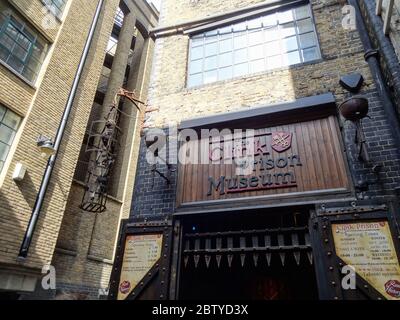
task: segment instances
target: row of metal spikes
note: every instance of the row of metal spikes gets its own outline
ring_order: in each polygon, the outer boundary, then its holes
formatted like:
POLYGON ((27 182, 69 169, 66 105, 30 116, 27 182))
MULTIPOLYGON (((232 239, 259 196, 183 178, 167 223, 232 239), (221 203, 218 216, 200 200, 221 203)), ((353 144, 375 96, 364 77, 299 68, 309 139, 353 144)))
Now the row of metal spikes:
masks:
MULTIPOLYGON (((189 260, 191 256, 193 256, 194 264, 195 268, 198 268, 201 256, 197 254, 191 255, 184 255, 184 264, 185 268, 188 266, 189 260)), ((297 265, 299 266, 301 261, 301 251, 294 251, 293 255, 297 265)), ((279 252, 280 261, 283 267, 285 266, 286 258, 287 253, 282 251, 283 252, 279 252)), ((257 267, 259 263, 259 259, 260 255, 259 253, 254 253, 252 254, 254 266, 257 267)), ((206 267, 209 268, 213 255, 208 255, 204 255, 205 263, 206 267)), ((270 252, 265 253, 266 261, 269 268, 271 265, 272 253, 270 252)), ((229 268, 231 268, 233 260, 235 255, 233 254, 227 254, 227 260, 229 268)), ((312 251, 310 250, 306 252, 308 261, 312 266, 313 263, 313 258, 312 251)), ((218 269, 220 268, 222 259, 222 255, 218 253, 215 257, 218 269)), ((246 253, 242 253, 240 256, 240 262, 242 267, 244 267, 246 259, 246 253)))

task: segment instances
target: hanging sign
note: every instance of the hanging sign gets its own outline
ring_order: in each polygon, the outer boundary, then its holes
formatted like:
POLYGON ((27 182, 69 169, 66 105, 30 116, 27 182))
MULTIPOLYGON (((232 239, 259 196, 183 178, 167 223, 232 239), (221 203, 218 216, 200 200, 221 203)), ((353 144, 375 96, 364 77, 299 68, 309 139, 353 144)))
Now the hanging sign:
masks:
POLYGON ((355 268, 356 273, 375 288, 381 294, 388 299, 393 300, 400 300, 400 269, 398 257, 395 249, 388 222, 383 221, 377 222, 366 222, 343 224, 333 224, 332 229, 335 245, 337 255, 347 264, 355 268))
POLYGON ((152 268, 161 257, 163 234, 148 234, 146 235, 133 235, 127 236, 126 241, 119 286, 118 291, 118 300, 125 300, 133 290, 152 268))

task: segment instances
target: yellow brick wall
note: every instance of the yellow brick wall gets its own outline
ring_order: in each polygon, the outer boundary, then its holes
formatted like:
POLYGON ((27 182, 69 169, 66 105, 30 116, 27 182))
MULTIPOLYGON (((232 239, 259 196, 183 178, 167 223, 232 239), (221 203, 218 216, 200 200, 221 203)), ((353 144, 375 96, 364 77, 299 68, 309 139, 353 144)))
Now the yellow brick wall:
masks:
MULTIPOLYGON (((146 120, 146 126, 163 126, 172 121, 179 122, 184 119, 253 107, 257 105, 266 105, 279 102, 288 101, 303 97, 331 91, 335 94, 339 101, 344 98, 346 91, 338 85, 340 76, 356 70, 364 75, 366 79, 365 88, 373 86, 369 68, 363 57, 362 46, 356 31, 348 31, 341 27, 342 16, 341 7, 336 0, 311 0, 323 59, 323 61, 315 63, 274 70, 210 84, 195 88, 186 88, 189 39, 188 35, 175 35, 157 39, 156 46, 155 66, 153 72, 148 101, 152 108, 160 108, 160 112, 149 113, 146 120)), ((172 0, 165 0, 163 6, 163 27, 170 23, 175 23, 192 18, 198 18, 223 12, 231 8, 244 7, 257 1, 204 1, 200 0, 196 6, 184 5, 178 8, 176 2, 172 0)))
MULTIPOLYGON (((61 25, 61 21, 57 18, 53 19, 48 14, 50 13, 46 9, 41 0, 8 0, 17 11, 23 16, 45 37, 51 42, 54 42, 58 33, 59 29, 61 25), (52 23, 50 29, 45 26, 49 26, 48 22, 52 23)), ((68 10, 68 5, 65 9, 68 10)), ((66 10, 65 14, 69 13, 66 10)), ((74 0, 68 0, 71 1, 76 1, 74 0)))
MULTIPOLYGON (((54 47, 45 74, 27 113, 20 138, 15 141, 16 149, 0 190, 0 263, 15 265, 17 256, 31 213, 46 164, 46 159, 40 157, 36 149, 36 139, 40 133, 54 138, 82 52, 90 25, 97 5, 97 1, 73 0, 69 11, 55 40, 54 47), (28 167, 27 175, 21 183, 15 183, 11 178, 16 162, 22 162, 28 167)), ((114 15, 118 4, 118 0, 107 0, 94 41, 78 92, 53 174, 27 261, 20 266, 39 269, 46 263, 51 262, 66 203, 68 197, 79 152, 105 55, 105 50, 112 28, 114 15)), ((0 99, 12 105, 20 103, 11 96, 18 92, 22 95, 27 89, 17 81, 13 80, 14 85, 10 87, 1 86, 0 99)), ((40 19, 31 15, 31 20, 40 19)), ((34 2, 38 0, 24 2, 34 2)))
POLYGON ((66 210, 57 244, 57 248, 64 249, 68 251, 57 250, 52 262, 57 272, 57 282, 83 286, 100 287, 107 288, 112 267, 111 262, 113 258, 115 239, 118 227, 119 214, 121 207, 121 203, 110 198, 107 204, 107 211, 98 215, 91 213, 85 212, 79 208, 82 198, 84 190, 83 186, 75 182, 71 189, 66 210))

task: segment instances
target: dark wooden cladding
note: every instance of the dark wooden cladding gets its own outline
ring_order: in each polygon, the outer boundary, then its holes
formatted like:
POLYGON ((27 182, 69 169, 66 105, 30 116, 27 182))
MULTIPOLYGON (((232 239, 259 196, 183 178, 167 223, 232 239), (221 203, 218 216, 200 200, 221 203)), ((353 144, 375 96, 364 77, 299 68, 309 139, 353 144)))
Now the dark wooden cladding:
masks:
MULTIPOLYGON (((261 170, 261 166, 256 166, 254 172, 246 178, 261 177, 266 174, 277 175, 281 174, 288 179, 287 184, 281 184, 271 188, 267 187, 262 188, 251 186, 242 190, 235 189, 227 190, 222 194, 214 189, 212 193, 208 195, 210 186, 209 178, 219 181, 220 177, 236 177, 236 164, 213 164, 211 160, 209 164, 193 164, 179 165, 178 179, 177 208, 184 204, 210 202, 211 205, 215 200, 232 199, 241 199, 249 197, 297 194, 322 191, 343 192, 350 191, 350 184, 346 165, 343 153, 337 121, 335 115, 319 119, 300 122, 255 130, 255 134, 260 137, 261 141, 266 143, 269 154, 257 155, 254 159, 289 159, 287 167, 275 168, 268 170, 261 170), (276 132, 285 132, 292 133, 292 143, 289 149, 280 153, 271 148, 271 134, 276 132), (299 157, 301 165, 299 165, 294 155, 299 157), (291 177, 290 173, 294 173, 295 181, 291 177)), ((194 142, 181 147, 180 153, 186 153, 193 146, 194 142)), ((200 148, 197 152, 193 152, 192 156, 201 159, 200 148)), ((210 142, 202 141, 198 145, 210 142)), ((223 181, 228 185, 228 181, 223 181)))

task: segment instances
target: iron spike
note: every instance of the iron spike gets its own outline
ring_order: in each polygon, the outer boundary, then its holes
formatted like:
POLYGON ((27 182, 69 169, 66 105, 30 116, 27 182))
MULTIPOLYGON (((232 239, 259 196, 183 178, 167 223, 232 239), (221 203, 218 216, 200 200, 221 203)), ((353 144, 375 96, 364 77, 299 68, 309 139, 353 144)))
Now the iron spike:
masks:
POLYGON ((206 268, 207 267, 208 269, 210 264, 211 258, 211 256, 209 255, 205 255, 206 268))
POLYGON ((259 266, 258 265, 258 260, 259 256, 256 252, 255 254, 254 252, 253 257, 255 267, 259 266))
POLYGON ((285 264, 285 259, 286 253, 282 252, 280 253, 279 253, 282 264, 283 267, 285 264))
POLYGON ((234 255, 230 254, 227 256, 228 262, 228 264, 231 269, 232 264, 233 256, 234 255))
POLYGON ((220 268, 220 265, 222 256, 220 255, 216 255, 216 259, 218 268, 220 268))
POLYGON ((311 266, 313 263, 313 256, 311 251, 307 252, 307 255, 311 266))
POLYGON ((294 257, 298 266, 300 265, 300 252, 294 252, 294 257))
POLYGON ((266 258, 268 266, 268 268, 271 264, 271 262, 272 254, 270 253, 266 253, 266 258))
POLYGON ((200 255, 194 255, 195 268, 197 268, 200 260, 200 255))
POLYGON ((246 254, 241 254, 240 256, 241 262, 241 266, 244 267, 245 260, 246 256, 246 254))
POLYGON ((184 263, 185 269, 187 267, 189 259, 189 256, 185 256, 184 259, 184 263))

